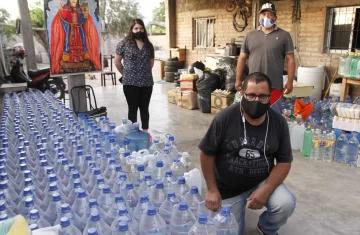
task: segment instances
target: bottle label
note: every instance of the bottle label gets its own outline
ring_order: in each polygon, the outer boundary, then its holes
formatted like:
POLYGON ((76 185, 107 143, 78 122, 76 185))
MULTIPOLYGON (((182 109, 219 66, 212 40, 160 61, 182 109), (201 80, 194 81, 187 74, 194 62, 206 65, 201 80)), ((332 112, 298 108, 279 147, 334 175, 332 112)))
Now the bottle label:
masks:
POLYGON ((335 147, 335 142, 333 141, 326 141, 326 146, 327 148, 331 147, 335 147))
POLYGON ((326 143, 325 141, 319 141, 320 143, 320 147, 323 147, 321 148, 325 147, 326 143))
POLYGON ((319 148, 320 143, 318 142, 321 142, 317 140, 313 140, 312 143, 312 147, 315 148, 319 148))

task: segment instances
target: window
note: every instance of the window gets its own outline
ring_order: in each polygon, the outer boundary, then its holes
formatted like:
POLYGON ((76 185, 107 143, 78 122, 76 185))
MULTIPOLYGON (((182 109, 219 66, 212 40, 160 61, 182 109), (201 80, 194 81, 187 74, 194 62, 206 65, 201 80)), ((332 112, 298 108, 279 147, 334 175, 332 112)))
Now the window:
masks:
POLYGON ((327 23, 325 39, 325 52, 332 53, 336 53, 355 52, 355 50, 360 50, 360 6, 356 6, 352 7, 343 7, 329 8, 327 18, 328 19, 327 23))
POLYGON ((198 48, 203 48, 214 47, 215 43, 214 38, 214 32, 215 18, 199 18, 195 19, 195 47, 198 48))

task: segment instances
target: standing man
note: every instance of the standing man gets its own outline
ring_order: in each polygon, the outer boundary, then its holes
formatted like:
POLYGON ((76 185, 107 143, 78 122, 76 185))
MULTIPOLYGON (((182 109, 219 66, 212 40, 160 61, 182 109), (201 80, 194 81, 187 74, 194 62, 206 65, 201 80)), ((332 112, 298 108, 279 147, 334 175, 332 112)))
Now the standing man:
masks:
POLYGON ((234 104, 219 112, 214 118, 206 134, 199 145, 201 166, 208 190, 205 201, 207 208, 215 212, 223 205, 229 205, 239 224, 239 234, 242 234, 245 226, 245 212, 246 204, 249 209, 258 210, 267 207, 266 211, 261 214, 257 227, 259 234, 276 235, 281 226, 285 224, 295 208, 295 198, 283 182, 291 169, 292 155, 288 126, 285 119, 281 115, 270 109, 271 81, 265 74, 257 72, 246 76, 242 87, 244 96, 239 104, 234 104))
POLYGON ((288 32, 279 28, 275 23, 277 18, 275 5, 270 3, 263 4, 259 13, 260 17, 259 21, 260 25, 257 30, 250 31, 246 36, 241 49, 241 53, 237 65, 236 88, 241 94, 242 88, 241 76, 248 58, 249 73, 260 72, 265 73, 270 79, 272 83, 272 95, 270 101, 271 107, 277 112, 282 113, 281 102, 282 93, 288 94, 292 92, 293 88, 293 82, 295 74, 295 67, 294 48, 291 36, 288 32), (285 57, 287 61, 287 65, 288 81, 284 88, 283 81, 283 76, 285 57))

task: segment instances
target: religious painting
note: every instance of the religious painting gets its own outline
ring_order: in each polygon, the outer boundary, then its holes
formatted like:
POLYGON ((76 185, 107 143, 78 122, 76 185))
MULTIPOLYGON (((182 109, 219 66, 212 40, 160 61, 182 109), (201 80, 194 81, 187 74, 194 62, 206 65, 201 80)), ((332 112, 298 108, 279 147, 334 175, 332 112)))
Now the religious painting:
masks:
POLYGON ((99 4, 98 0, 44 0, 45 10, 46 24, 49 46, 50 66, 52 74, 74 74, 101 71, 101 27, 99 13, 99 4))

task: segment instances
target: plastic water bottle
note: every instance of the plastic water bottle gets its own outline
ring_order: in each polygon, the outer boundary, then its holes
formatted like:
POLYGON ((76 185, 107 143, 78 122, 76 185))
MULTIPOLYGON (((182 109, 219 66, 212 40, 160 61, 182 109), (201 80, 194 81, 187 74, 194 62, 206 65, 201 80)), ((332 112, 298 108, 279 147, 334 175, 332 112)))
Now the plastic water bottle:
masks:
POLYGON ((44 228, 49 227, 51 226, 49 222, 48 222, 43 218, 40 215, 39 211, 37 209, 34 209, 30 210, 28 218, 26 218, 29 225, 30 224, 37 224, 38 226, 38 228, 44 228))
POLYGON ((60 225, 61 227, 58 234, 61 235, 82 235, 82 234, 76 227, 72 225, 68 217, 62 217, 60 221, 60 225))
POLYGON ((124 193, 124 199, 131 210, 133 210, 136 206, 138 203, 140 197, 138 192, 134 189, 134 186, 132 182, 130 182, 126 184, 126 189, 124 193))
POLYGON ((165 221, 157 214, 157 211, 155 207, 151 206, 147 209, 147 213, 143 215, 140 221, 139 225, 139 229, 140 235, 157 234, 162 235, 166 235, 167 230, 165 221))
POLYGON ((108 224, 102 219, 100 215, 97 211, 92 211, 94 212, 91 212, 90 220, 88 221, 84 230, 84 231, 88 231, 89 228, 96 228, 99 234, 106 235, 111 235, 111 230, 108 224))
POLYGON ((173 213, 175 206, 179 204, 180 200, 176 197, 174 192, 169 192, 167 193, 167 197, 166 199, 160 207, 159 210, 159 215, 162 217, 166 224, 168 233, 170 233, 170 223, 171 217, 173 213))
POLYGON ((133 131, 126 135, 126 139, 130 140, 130 150, 134 151, 138 151, 144 149, 149 149, 150 145, 150 134, 139 130, 139 125, 138 123, 134 123, 134 131, 133 131))
POLYGON ((319 149, 320 142, 319 144, 320 133, 321 133, 319 129, 316 129, 314 133, 313 132, 312 144, 311 159, 316 160, 318 159, 319 149))
POLYGON ((310 157, 312 149, 312 144, 313 134, 310 128, 311 127, 308 127, 305 132, 304 135, 304 137, 302 149, 302 155, 306 157, 310 157))
POLYGON ((120 172, 118 178, 116 178, 113 188, 112 192, 113 191, 116 195, 117 194, 124 192, 122 191, 125 190, 127 182, 131 182, 127 180, 127 176, 126 173, 122 172, 120 172))
POLYGON ((182 164, 183 164, 185 168, 185 172, 190 172, 194 167, 189 154, 187 153, 189 152, 183 152, 181 155, 181 156, 180 160, 182 164))
MULTIPOLYGON (((36 224, 30 224, 29 227, 31 231, 33 231, 39 229, 39 226, 36 224)), ((8 219, 7 216, 8 215, 4 216, 7 218, 5 218, 1 216, 0 217, 0 221, 8 219)))
POLYGON ((320 135, 319 142, 320 142, 319 145, 318 156, 317 160, 324 160, 325 154, 326 140, 327 138, 326 131, 322 131, 324 132, 320 135))
POLYGON ((88 184, 87 191, 90 192, 92 191, 95 186, 96 188, 97 183, 97 180, 98 176, 101 176, 101 172, 100 168, 96 167, 94 169, 93 167, 92 173, 89 180, 88 184))
POLYGON ((150 199, 153 205, 158 209, 160 209, 159 208, 165 200, 167 196, 166 190, 164 188, 163 182, 161 181, 157 181, 156 184, 155 188, 152 189, 150 195, 150 199))
POLYGON ((105 185, 103 188, 102 192, 98 200, 98 202, 101 208, 106 212, 108 212, 111 207, 112 206, 114 202, 113 195, 111 192, 110 186, 109 185, 105 185))
POLYGON ((74 179, 73 187, 69 195, 68 196, 68 200, 67 200, 70 205, 72 206, 76 198, 77 194, 79 190, 80 189, 84 189, 80 181, 80 179, 76 179, 75 181, 74 179))
POLYGON ((207 215, 205 214, 200 214, 198 220, 196 224, 195 223, 191 229, 190 228, 189 234, 206 235, 217 235, 217 230, 214 224, 209 224, 208 222, 207 215))
POLYGON ((144 165, 140 164, 139 164, 137 168, 137 171, 135 172, 133 177, 133 181, 135 188, 139 188, 140 184, 144 181, 144 177, 145 171, 144 173, 145 168, 144 165))
POLYGON ((327 136, 326 142, 325 153, 324 161, 325 161, 329 162, 334 160, 335 148, 336 136, 334 132, 330 132, 327 136))
POLYGON ((144 194, 140 196, 140 198, 139 202, 135 208, 132 213, 133 218, 138 222, 140 222, 140 220, 145 210, 145 212, 146 212, 149 206, 153 206, 153 204, 151 203, 147 194, 144 194))
POLYGON ((165 179, 163 181, 165 190, 167 191, 165 192, 174 191, 175 189, 175 185, 177 184, 177 180, 173 175, 171 170, 167 170, 165 173, 165 179))
POLYGON ((158 139, 154 139, 153 142, 153 143, 150 148, 149 151, 152 155, 154 152, 161 152, 163 150, 160 144, 158 139))
MULTIPOLYGON (((96 229, 97 228, 89 228, 87 232, 87 235, 99 235, 99 234, 96 229)), ((84 232, 83 235, 86 234, 84 230, 84 232)))
POLYGON ((112 234, 113 235, 135 235, 135 233, 130 229, 129 228, 128 223, 125 221, 120 221, 118 225, 118 229, 117 231, 113 231, 112 234))
POLYGON ((97 202, 97 200, 93 198, 91 198, 90 200, 89 198, 88 209, 87 207, 86 212, 82 218, 88 220, 91 218, 91 213, 94 212, 98 212, 102 218, 105 218, 106 216, 106 212, 104 212, 102 208, 101 208, 97 202))
POLYGON ((77 197, 74 202, 73 207, 73 211, 81 218, 83 217, 87 210, 88 206, 88 200, 86 192, 84 189, 79 189, 78 192, 77 197))
POLYGON ((170 221, 170 225, 171 233, 174 234, 188 234, 192 226, 195 224, 196 220, 195 216, 193 214, 186 203, 186 202, 181 201, 178 206, 173 213, 170 221))
POLYGON ((357 164, 358 155, 359 149, 359 142, 357 139, 356 134, 354 134, 352 138, 348 141, 347 149, 346 160, 346 164, 350 166, 356 166, 357 164))
POLYGON ((139 229, 139 225, 137 221, 130 216, 127 209, 123 207, 119 209, 118 214, 118 215, 114 221, 111 226, 111 230, 113 233, 114 234, 119 228, 119 222, 123 221, 127 222, 128 225, 132 231, 136 234, 138 234, 139 229))
POLYGON ((149 173, 145 173, 144 176, 144 180, 140 185, 138 189, 138 193, 141 195, 146 194, 144 193, 150 194, 152 188, 155 187, 156 182, 152 179, 152 177, 149 173))
POLYGON ((344 163, 346 158, 347 152, 348 140, 346 136, 344 130, 341 135, 337 138, 335 152, 335 161, 339 162, 344 163))
POLYGON ((185 168, 183 164, 181 163, 179 158, 176 158, 173 162, 170 168, 173 174, 176 178, 178 178, 184 175, 185 171, 185 168))
POLYGON ((12 212, 11 208, 7 208, 7 206, 5 202, 0 202, 0 214, 6 214, 11 217, 17 216, 15 215, 16 214, 12 212))
POLYGON ((156 181, 162 181, 164 179, 165 175, 165 171, 163 161, 157 161, 156 164, 156 171, 154 172, 153 179, 156 181))
POLYGON ((105 177, 109 180, 115 171, 116 165, 116 163, 115 158, 109 158, 108 160, 108 164, 104 172, 104 177, 105 177))
POLYGON ((55 192, 56 193, 53 193, 52 201, 50 203, 45 213, 45 218, 53 227, 55 224, 56 219, 60 216, 62 201, 60 194, 55 192))
POLYGON ((108 179, 108 184, 113 188, 117 179, 120 178, 120 174, 123 173, 122 168, 120 164, 115 164, 115 169, 112 174, 109 180, 108 179))
POLYGON ((195 215, 197 215, 198 210, 199 206, 200 203, 204 200, 199 193, 197 186, 192 186, 190 191, 186 194, 184 196, 184 201, 186 202, 193 213, 195 215))
POLYGON ((188 185, 187 185, 184 177, 180 177, 177 182, 176 189, 175 194, 176 192, 176 195, 181 199, 179 200, 183 200, 184 195, 189 192, 190 189, 189 189, 188 185))
POLYGON ((214 220, 216 226, 217 232, 218 235, 238 235, 239 233, 239 227, 238 223, 237 223, 234 215, 230 212, 230 208, 226 206, 224 206, 223 208, 222 206, 220 213, 219 213, 215 216, 213 220, 214 220))
POLYGON ((68 217, 72 225, 79 229, 80 233, 81 232, 84 230, 86 223, 85 225, 85 221, 81 220, 81 218, 76 215, 72 210, 69 204, 66 203, 61 205, 61 210, 60 215, 55 222, 55 224, 60 224, 60 219, 64 217, 68 217))

